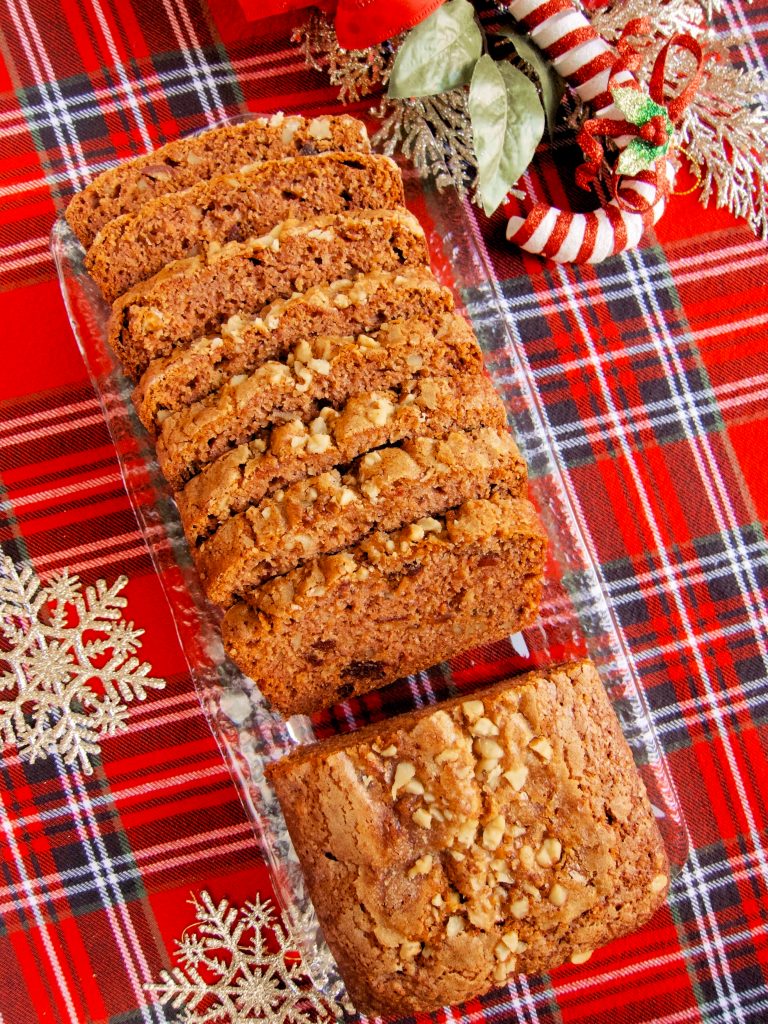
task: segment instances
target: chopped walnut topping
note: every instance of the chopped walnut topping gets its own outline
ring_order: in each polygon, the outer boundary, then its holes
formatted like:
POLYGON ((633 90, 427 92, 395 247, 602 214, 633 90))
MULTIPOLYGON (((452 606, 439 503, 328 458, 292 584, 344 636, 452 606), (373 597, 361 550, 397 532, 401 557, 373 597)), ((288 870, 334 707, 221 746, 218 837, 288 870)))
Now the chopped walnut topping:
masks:
POLYGON ((332 440, 329 434, 317 434, 309 436, 306 442, 306 451, 310 454, 321 454, 326 452, 332 448, 333 444, 332 440))
POLYGON ((498 760, 502 758, 504 754, 504 750, 499 743, 491 738, 482 736, 474 739, 474 749, 477 754, 483 758, 488 758, 498 760))
POLYGON ((303 363, 308 363, 312 356, 312 348, 306 340, 302 340, 295 348, 293 353, 296 360, 303 363))
POLYGON ((456 838, 458 842, 467 847, 471 845, 474 841, 477 829, 479 823, 477 819, 468 819, 460 824, 456 834, 456 838))
POLYGON ((499 735, 499 728, 488 718, 483 716, 472 724, 469 731, 473 737, 490 737, 499 735))
POLYGON ((524 897, 516 898, 511 904, 510 911, 513 917, 517 920, 523 919, 529 913, 529 903, 528 899, 524 897))
POLYGON ((544 762, 550 762, 553 754, 553 749, 550 741, 545 737, 539 736, 530 741, 529 748, 535 752, 544 762))
POLYGON ((557 907, 562 907, 568 899, 568 891, 559 883, 555 883, 549 891, 548 899, 551 904, 557 907))
POLYGON ((413 764, 409 762, 400 762, 396 768, 391 792, 393 800, 397 798, 398 791, 415 777, 415 768, 413 764))
POLYGON ((520 792, 527 781, 528 773, 528 767, 524 765, 520 765, 503 773, 503 777, 509 782, 515 792, 520 792))
POLYGON ((424 795, 424 785, 417 779, 412 779, 402 787, 404 793, 415 795, 424 795))
POLYGON ((409 940, 401 944, 400 949, 400 957, 404 960, 416 958, 421 951, 421 943, 417 941, 413 941, 409 940))
POLYGON ((412 814, 412 821, 421 827, 427 829, 431 827, 432 821, 432 814, 423 808, 419 808, 412 814))
POLYGON ((470 722, 474 721, 484 715, 485 709, 483 703, 478 700, 472 700, 462 703, 462 710, 464 714, 470 722))
POLYGON ((441 764, 457 761, 460 755, 458 750, 446 749, 437 754, 435 758, 436 763, 441 764))
POLYGON ((549 837, 544 840, 536 853, 536 863, 543 867, 551 867, 559 861, 562 853, 562 846, 559 840, 553 837, 549 837))
POLYGON ((506 826, 505 818, 501 815, 497 815, 484 827, 482 839, 482 844, 485 849, 492 851, 498 848, 503 838, 506 826))
POLYGON ((356 493, 348 487, 343 487, 339 493, 337 499, 340 507, 345 507, 357 499, 356 493))
POLYGON ((407 878, 411 879, 418 876, 429 874, 432 868, 433 858, 429 853, 416 860, 416 861, 407 873, 407 878))
POLYGON ((525 843, 520 849, 518 854, 521 865, 524 869, 529 871, 533 869, 535 862, 535 855, 531 846, 525 843))

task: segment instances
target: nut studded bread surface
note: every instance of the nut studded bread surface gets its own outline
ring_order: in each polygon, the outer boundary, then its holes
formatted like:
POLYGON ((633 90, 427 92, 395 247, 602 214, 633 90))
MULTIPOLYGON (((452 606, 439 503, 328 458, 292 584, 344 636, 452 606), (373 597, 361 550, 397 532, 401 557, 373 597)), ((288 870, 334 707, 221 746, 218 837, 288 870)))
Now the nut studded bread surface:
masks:
POLYGON ((356 696, 444 660, 479 643, 497 640, 530 624, 538 610, 546 541, 529 502, 496 495, 493 500, 472 500, 440 517, 427 517, 390 535, 379 530, 352 550, 315 559, 285 576, 270 581, 249 596, 250 606, 240 603, 231 608, 221 624, 225 647, 232 660, 257 683, 265 697, 284 715, 309 714, 341 699, 356 696))
POLYGON ((222 327, 218 336, 197 338, 186 348, 176 349, 168 356, 151 362, 134 392, 133 399, 144 427, 153 433, 165 413, 185 407, 218 389, 235 375, 251 372, 266 360, 280 358, 300 340, 310 341, 319 335, 338 336, 376 332, 385 322, 418 317, 426 319, 454 309, 450 291, 439 285, 427 267, 399 272, 378 272, 315 286, 286 300, 278 300, 252 316, 233 315, 222 327))
POLYGON ((153 358, 168 355, 174 347, 188 345, 194 338, 216 329, 234 314, 251 312, 278 298, 286 298, 313 285, 376 270, 394 270, 409 266, 427 266, 428 254, 423 231, 417 220, 404 209, 389 211, 367 211, 280 222, 264 237, 219 246, 211 245, 204 254, 172 262, 147 281, 128 291, 113 304, 109 327, 109 341, 130 377, 137 380, 153 358))
POLYGON ((238 446, 205 468, 175 498, 189 544, 198 544, 218 529, 222 523, 275 490, 304 477, 317 475, 375 448, 416 436, 441 436, 455 429, 475 429, 487 425, 502 430, 506 422, 505 410, 489 379, 479 373, 466 376, 434 377, 411 381, 399 389, 356 394, 338 410, 326 406, 309 425, 297 418, 273 427, 252 441, 238 446))
POLYGON ((282 220, 343 212, 355 209, 384 209, 403 205, 402 177, 395 163, 387 157, 333 152, 321 155, 263 162, 247 173, 220 175, 181 192, 158 197, 134 212, 110 221, 99 233, 86 256, 86 267, 109 303, 140 282, 156 274, 166 263, 203 252, 211 242, 222 244, 262 235, 282 220))
POLYGON ((164 418, 157 447, 159 466, 174 490, 212 460, 251 437, 270 422, 281 421, 293 414, 306 419, 319 401, 340 405, 356 393, 395 386, 420 374, 478 373, 482 366, 482 355, 471 328, 459 314, 443 314, 433 322, 409 321, 387 325, 376 335, 337 339, 322 337, 297 345, 284 364, 270 360, 249 376, 232 378, 223 388, 201 401, 164 418))
POLYGON ((668 862, 645 790, 594 666, 588 661, 541 670, 500 683, 471 699, 459 698, 299 750, 266 770, 282 805, 323 931, 358 1011, 368 1014, 410 1014, 466 1001, 502 984, 510 974, 542 972, 640 927, 664 901, 668 883, 668 862))
POLYGON ((497 488, 519 497, 526 483, 525 465, 510 434, 490 428, 453 432, 441 439, 422 437, 406 440, 399 446, 383 447, 354 461, 343 476, 337 469, 294 483, 224 523, 198 550, 195 559, 209 599, 225 608, 273 575, 285 573, 310 557, 343 549, 377 528, 389 531, 420 518, 441 513, 473 497, 489 497, 497 488))
POLYGON ((86 249, 91 245, 100 229, 113 218, 133 212, 155 197, 184 190, 202 180, 224 173, 242 171, 253 163, 298 155, 336 150, 369 153, 370 146, 364 124, 346 115, 308 119, 297 116, 286 117, 277 114, 270 118, 260 118, 238 125, 227 125, 196 135, 176 140, 148 154, 123 163, 102 173, 88 186, 72 198, 66 211, 66 219, 86 249))

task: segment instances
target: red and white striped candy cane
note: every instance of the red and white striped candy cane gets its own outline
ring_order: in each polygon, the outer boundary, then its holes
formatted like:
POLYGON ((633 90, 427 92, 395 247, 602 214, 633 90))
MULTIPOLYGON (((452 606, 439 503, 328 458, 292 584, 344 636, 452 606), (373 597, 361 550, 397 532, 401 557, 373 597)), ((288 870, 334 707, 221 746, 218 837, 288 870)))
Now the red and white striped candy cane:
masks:
MULTIPOLYGON (((635 211, 614 199, 591 213, 573 213, 540 201, 527 208, 510 196, 504 208, 509 218, 506 233, 508 240, 529 252, 539 254, 561 263, 597 263, 610 256, 637 246, 645 228, 658 220, 664 211, 668 192, 673 187, 675 171, 671 161, 666 160, 658 175, 647 170, 621 179, 621 194, 637 193, 642 211, 635 211)), ((514 0, 509 6, 510 13, 530 34, 535 43, 545 52, 557 70, 583 101, 592 103, 595 117, 621 120, 623 116, 613 102, 608 86, 638 86, 634 76, 627 68, 615 70, 620 58, 569 0, 514 0)), ((621 150, 630 142, 630 135, 614 139, 621 150)))

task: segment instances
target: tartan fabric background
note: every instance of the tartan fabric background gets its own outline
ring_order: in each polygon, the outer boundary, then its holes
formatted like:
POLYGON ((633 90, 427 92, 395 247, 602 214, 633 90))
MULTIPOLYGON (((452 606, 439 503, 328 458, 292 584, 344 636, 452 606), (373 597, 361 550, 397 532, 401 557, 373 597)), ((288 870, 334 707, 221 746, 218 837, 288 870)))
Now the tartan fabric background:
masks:
MULTIPOLYGON (((71 191, 113 162, 242 109, 319 112, 333 109, 335 93, 321 76, 306 72, 282 18, 247 24, 233 0, 160 0, 8 0, 0 9, 0 541, 6 554, 31 562, 42 577, 66 565, 86 581, 129 575, 127 616, 146 631, 141 655, 168 685, 131 709, 129 732, 106 741, 90 778, 51 758, 31 766, 6 748, 0 790, 0 1016, 4 1024, 169 1021, 174 1011, 150 1002, 143 989, 170 960, 174 940, 194 916, 187 897, 203 887, 241 903, 270 887, 248 824, 191 686, 166 605, 128 502, 104 422, 67 323, 48 249, 49 227, 71 191)), ((558 268, 507 249, 498 220, 480 223, 520 349, 534 378, 587 534, 646 690, 683 806, 692 845, 688 871, 674 884, 667 907, 640 933, 597 952, 588 965, 522 981, 477 1003, 437 1015, 442 1021, 753 1022, 768 1020, 768 667, 766 634, 768 590, 766 451, 768 447, 768 249, 730 216, 679 197, 642 249, 593 268, 558 268)), ((747 33, 741 57, 768 76, 768 1, 729 5, 722 26, 747 33)), ((551 174, 547 183, 558 200, 560 182, 551 174)))

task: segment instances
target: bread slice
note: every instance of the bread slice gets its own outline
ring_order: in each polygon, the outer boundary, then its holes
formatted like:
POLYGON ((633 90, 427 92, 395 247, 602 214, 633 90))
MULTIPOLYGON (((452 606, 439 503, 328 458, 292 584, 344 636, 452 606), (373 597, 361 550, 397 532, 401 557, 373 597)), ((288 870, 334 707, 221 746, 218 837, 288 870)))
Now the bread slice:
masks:
MULTIPOLYGON (((669 863, 648 797, 594 664, 586 660, 537 670, 499 683, 470 698, 468 694, 305 747, 267 768, 267 776, 277 792, 319 921, 357 1011, 368 1016, 409 1016, 481 997, 516 975, 538 975, 566 962, 584 963, 591 951, 642 926, 664 902, 669 882, 669 863)), ((561 983, 576 987, 570 972, 561 983)), ((502 1009, 496 1019, 511 1019, 502 1009)))
POLYGON ((156 449, 160 468, 174 491, 203 467, 235 445, 245 442, 267 424, 297 415, 304 418, 312 414, 318 402, 340 405, 355 393, 393 387, 418 374, 478 373, 482 366, 482 354, 469 325, 459 314, 444 314, 433 321, 406 321, 386 325, 375 336, 361 335, 349 338, 317 338, 311 343, 302 341, 284 362, 269 361, 247 377, 237 377, 205 399, 164 418, 156 449))
POLYGON ((395 270, 407 266, 428 266, 428 254, 423 230, 414 216, 403 209, 388 211, 367 211, 280 222, 265 236, 243 242, 232 242, 220 247, 210 245, 206 254, 172 262, 156 275, 125 293, 113 305, 109 326, 109 340, 129 376, 137 380, 152 359, 169 354, 174 347, 187 346, 195 338, 218 329, 231 315, 255 312, 274 299, 285 298, 316 284, 375 270, 395 270))
POLYGON ((133 212, 155 197, 183 190, 202 180, 224 173, 244 171, 253 163, 296 155, 318 153, 333 150, 369 153, 370 147, 364 123, 346 115, 310 119, 278 113, 270 118, 259 118, 236 125, 226 125, 176 140, 140 157, 125 161, 102 173, 89 185, 71 199, 66 211, 67 221, 83 245, 88 248, 104 225, 118 216, 133 212))
POLYGON ((218 529, 222 524, 271 492, 310 475, 314 476, 344 464, 374 448, 417 436, 441 436, 455 429, 476 429, 484 425, 502 429, 506 421, 506 412, 488 377, 478 374, 417 378, 397 389, 356 394, 338 410, 326 406, 309 425, 297 418, 263 431, 258 437, 233 449, 207 466, 175 496, 183 527, 190 544, 199 545, 218 529))
POLYGON ((175 411, 206 397, 236 375, 250 373, 268 359, 281 359, 300 341, 311 341, 321 335, 342 336, 376 332, 386 322, 411 318, 430 318, 453 310, 453 300, 449 290, 440 286, 427 267, 396 271, 376 272, 313 287, 288 299, 278 300, 251 316, 232 316, 216 336, 196 338, 188 347, 174 350, 169 356, 151 361, 134 392, 133 399, 143 425, 153 434, 166 413, 175 411))
POLYGON ((391 533, 378 530, 352 549, 317 558, 249 593, 248 604, 238 603, 227 612, 221 626, 226 650, 234 662, 255 681, 268 701, 284 716, 312 713, 348 697, 361 695, 396 679, 427 668, 473 646, 497 640, 530 624, 538 612, 546 541, 531 504, 498 493, 490 500, 471 500, 441 516, 425 518, 391 533))
POLYGON ((226 608, 272 576, 285 573, 307 559, 344 549, 375 529, 392 530, 422 517, 439 514, 473 497, 488 497, 498 488, 520 497, 526 485, 526 466, 510 434, 490 427, 472 431, 455 431, 440 439, 421 437, 406 440, 400 446, 386 446, 356 459, 345 473, 334 470, 294 483, 225 522, 196 552, 197 565, 209 599, 226 608))
POLYGON ((86 267, 110 303, 132 287, 161 270, 167 263, 204 252, 211 243, 224 244, 265 234, 278 222, 358 209, 384 209, 403 205, 403 187, 399 169, 389 157, 334 152, 262 162, 251 171, 216 176, 181 192, 160 196, 133 213, 116 218, 102 228, 86 256, 86 267))

